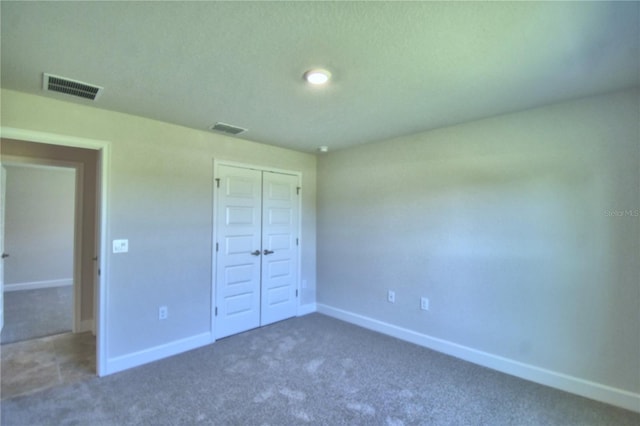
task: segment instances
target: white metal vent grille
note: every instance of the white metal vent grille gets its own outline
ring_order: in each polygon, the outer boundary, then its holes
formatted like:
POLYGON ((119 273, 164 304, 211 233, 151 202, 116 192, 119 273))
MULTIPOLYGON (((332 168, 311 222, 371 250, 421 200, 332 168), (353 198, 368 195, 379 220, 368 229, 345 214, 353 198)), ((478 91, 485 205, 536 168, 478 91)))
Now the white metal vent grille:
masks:
POLYGON ((47 91, 52 91, 95 101, 102 93, 104 87, 93 85, 64 77, 56 76, 48 73, 44 73, 43 82, 43 89, 47 91))
POLYGON ((239 134, 247 131, 248 129, 243 128, 224 123, 220 122, 217 122, 217 123, 210 127, 210 129, 216 131, 234 135, 238 135, 239 134))

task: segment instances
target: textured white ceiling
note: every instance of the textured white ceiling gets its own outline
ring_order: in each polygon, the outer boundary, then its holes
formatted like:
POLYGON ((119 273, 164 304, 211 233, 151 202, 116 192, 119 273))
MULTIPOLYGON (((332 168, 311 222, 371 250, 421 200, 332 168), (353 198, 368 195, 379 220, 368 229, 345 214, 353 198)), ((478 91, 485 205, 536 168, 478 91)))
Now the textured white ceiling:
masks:
POLYGON ((1 87, 143 116, 204 130, 219 120, 249 129, 241 138, 310 152, 324 144, 333 149, 370 142, 574 98, 640 85, 640 3, 459 2, 1 2, 1 87), (105 87, 104 95, 95 103, 41 91, 43 71, 105 87), (301 78, 305 70, 319 66, 329 69, 334 77, 328 88, 308 87, 301 78))

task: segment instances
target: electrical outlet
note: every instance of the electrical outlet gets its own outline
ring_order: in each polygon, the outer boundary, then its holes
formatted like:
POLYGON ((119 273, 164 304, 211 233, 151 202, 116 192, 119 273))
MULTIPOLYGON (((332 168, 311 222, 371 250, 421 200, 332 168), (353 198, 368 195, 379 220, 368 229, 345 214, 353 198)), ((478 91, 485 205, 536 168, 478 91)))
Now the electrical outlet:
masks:
POLYGON ((391 290, 389 290, 388 293, 388 302, 393 303, 395 303, 395 292, 391 290))
POLYGON ((426 297, 421 297, 421 305, 420 303, 421 310, 425 310, 425 311, 429 310, 429 299, 426 297))
POLYGON ((113 240, 113 253, 124 253, 128 252, 128 240, 126 239, 122 239, 120 240, 113 240))
POLYGON ((158 312, 159 321, 160 320, 166 320, 168 317, 168 310, 167 306, 160 306, 158 312))

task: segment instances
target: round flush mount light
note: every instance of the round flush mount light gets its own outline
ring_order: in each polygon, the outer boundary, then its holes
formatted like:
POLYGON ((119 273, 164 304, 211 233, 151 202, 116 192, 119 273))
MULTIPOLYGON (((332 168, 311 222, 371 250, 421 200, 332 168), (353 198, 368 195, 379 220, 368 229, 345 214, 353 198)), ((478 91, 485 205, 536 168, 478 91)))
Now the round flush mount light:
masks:
POLYGON ((317 149, 318 152, 323 153, 327 153, 328 151, 328 146, 319 146, 317 149))
POLYGON ((324 69, 312 69, 304 73, 304 79, 309 83, 315 85, 322 85, 326 84, 329 80, 331 76, 330 72, 324 69))

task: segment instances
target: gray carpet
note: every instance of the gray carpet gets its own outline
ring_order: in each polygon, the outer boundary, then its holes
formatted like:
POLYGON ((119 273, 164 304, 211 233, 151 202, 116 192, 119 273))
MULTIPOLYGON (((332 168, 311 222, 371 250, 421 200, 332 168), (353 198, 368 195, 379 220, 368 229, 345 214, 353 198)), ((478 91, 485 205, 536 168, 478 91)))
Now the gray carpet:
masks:
POLYGON ((209 346, 104 378, 98 378, 2 401, 2 425, 297 425, 304 424, 333 425, 640 425, 640 415, 499 373, 318 314, 311 314, 224 339, 209 346))
POLYGON ((58 287, 33 290, 10 291, 4 293, 4 326, 0 336, 0 343, 4 344, 27 340, 71 331, 73 318, 73 286, 58 287))

